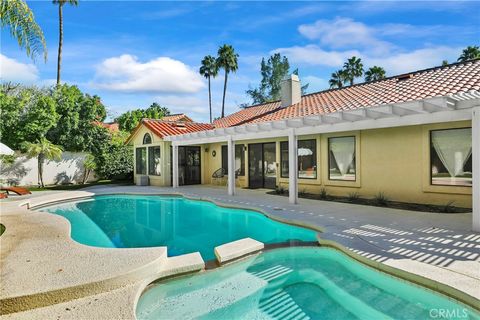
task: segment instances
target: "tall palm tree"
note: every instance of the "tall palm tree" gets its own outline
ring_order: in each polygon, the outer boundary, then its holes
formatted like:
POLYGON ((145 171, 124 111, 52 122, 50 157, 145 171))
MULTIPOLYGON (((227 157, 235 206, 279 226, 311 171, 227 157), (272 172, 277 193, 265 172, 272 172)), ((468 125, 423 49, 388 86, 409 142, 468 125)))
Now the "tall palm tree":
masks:
POLYGON ((54 4, 58 5, 59 25, 59 44, 58 48, 57 69, 57 86, 60 85, 61 62, 62 51, 63 41, 63 5, 67 3, 75 6, 78 4, 78 0, 53 0, 53 4, 54 4))
POLYGON ((362 63, 360 58, 353 56, 344 63, 344 72, 345 70, 347 76, 347 80, 350 82, 350 86, 354 84, 354 78, 359 77, 363 75, 363 63, 362 63))
POLYGON ((382 67, 376 66, 372 66, 374 67, 370 67, 365 73, 365 81, 370 82, 370 81, 374 81, 382 79, 386 78, 385 77, 386 72, 385 71, 382 67))
POLYGON ((36 22, 33 13, 24 0, 0 0, 0 25, 2 30, 5 27, 9 27, 11 36, 16 39, 20 48, 25 49, 27 55, 34 60, 39 53, 43 51, 43 57, 46 62, 47 56, 47 48, 43 32, 40 27, 36 22))
POLYGON ((63 151, 61 147, 56 145, 52 143, 44 137, 43 137, 35 143, 27 142, 23 143, 22 147, 26 150, 27 157, 32 158, 37 156, 38 170, 38 182, 41 187, 44 187, 43 174, 43 166, 45 160, 60 160, 63 151))
POLYGON ((464 62, 466 61, 475 59, 480 58, 480 48, 477 46, 469 46, 463 50, 461 55, 460 56, 457 60, 459 62, 464 62))
POLYGON ((239 55, 235 53, 234 48, 230 45, 225 44, 219 48, 216 63, 218 67, 224 69, 225 73, 223 94, 222 107, 221 118, 225 117, 224 116, 225 98, 227 85, 228 73, 232 72, 236 72, 238 69, 238 59, 239 55))
POLYGON ((211 77, 215 78, 218 74, 218 66, 214 57, 210 55, 208 55, 204 57, 204 58, 201 62, 201 66, 199 70, 199 73, 203 76, 208 79, 209 102, 210 119, 210 123, 212 123, 212 109, 211 88, 211 77))
POLYGON ((331 74, 331 79, 329 80, 330 88, 342 88, 347 80, 347 76, 344 70, 339 70, 331 74))

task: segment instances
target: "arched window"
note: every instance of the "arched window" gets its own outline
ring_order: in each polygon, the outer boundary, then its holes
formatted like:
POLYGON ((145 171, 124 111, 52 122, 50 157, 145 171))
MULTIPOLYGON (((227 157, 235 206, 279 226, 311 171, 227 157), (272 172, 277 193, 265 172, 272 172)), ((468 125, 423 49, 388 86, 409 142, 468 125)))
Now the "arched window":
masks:
POLYGON ((150 144, 152 143, 152 139, 150 134, 148 133, 146 133, 143 138, 143 144, 150 144))

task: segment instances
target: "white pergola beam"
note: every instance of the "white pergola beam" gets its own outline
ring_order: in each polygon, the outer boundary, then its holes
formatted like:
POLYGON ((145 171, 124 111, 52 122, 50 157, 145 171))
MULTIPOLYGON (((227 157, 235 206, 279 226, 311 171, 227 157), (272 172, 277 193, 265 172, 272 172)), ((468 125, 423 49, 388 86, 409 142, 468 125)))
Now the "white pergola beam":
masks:
POLYGON ((473 109, 472 114, 472 175, 473 173, 472 182, 472 227, 473 231, 480 232, 480 106, 473 109))
POLYGON ((297 178, 298 174, 297 172, 298 168, 297 143, 297 138, 296 134, 295 129, 290 129, 288 135, 288 142, 289 150, 288 154, 289 158, 289 203, 294 204, 298 204, 298 189, 297 178))
POLYGON ((232 136, 228 136, 227 140, 228 168, 228 195, 232 196, 235 195, 235 145, 232 136))
POLYGON ((172 143, 172 187, 174 188, 178 188, 179 184, 178 165, 178 145, 174 143, 173 145, 172 143))

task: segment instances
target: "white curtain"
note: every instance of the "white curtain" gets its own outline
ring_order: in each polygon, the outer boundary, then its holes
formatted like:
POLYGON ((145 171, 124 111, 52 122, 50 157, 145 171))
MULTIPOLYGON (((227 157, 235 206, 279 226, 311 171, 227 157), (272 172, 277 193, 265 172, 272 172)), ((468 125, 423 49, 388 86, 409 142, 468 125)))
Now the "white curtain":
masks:
POLYGON ((330 138, 330 149, 332 152, 337 164, 340 171, 342 175, 346 174, 354 158, 355 148, 355 137, 341 137, 339 138, 330 138))
POLYGON ((466 128, 464 129, 456 129, 436 131, 432 131, 432 144, 439 158, 449 173, 452 178, 463 174, 463 167, 470 156, 472 151, 472 135, 471 128, 466 128))

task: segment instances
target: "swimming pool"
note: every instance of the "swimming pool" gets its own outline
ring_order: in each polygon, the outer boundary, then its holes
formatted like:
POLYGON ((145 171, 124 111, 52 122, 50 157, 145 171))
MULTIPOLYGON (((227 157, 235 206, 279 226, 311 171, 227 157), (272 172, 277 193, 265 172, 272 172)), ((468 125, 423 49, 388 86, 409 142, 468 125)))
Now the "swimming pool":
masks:
POLYGON ((476 311, 442 295, 375 270, 364 265, 336 250, 327 248, 297 247, 271 250, 256 257, 197 275, 162 282, 149 286, 139 299, 136 311, 137 319, 303 319, 436 319, 480 319, 480 314, 476 311), (447 318, 440 316, 448 314, 447 318))
POLYGON ((316 231, 282 223, 272 220, 260 213, 251 210, 227 208, 218 206, 211 202, 192 200, 180 197, 128 195, 104 195, 85 200, 56 205, 41 210, 60 215, 68 219, 72 226, 71 237, 78 242, 91 246, 117 248, 127 248, 161 246, 168 246, 168 256, 174 256, 199 251, 205 260, 214 259, 214 247, 233 241, 248 237, 268 244, 284 242, 293 240, 306 241, 316 241, 316 231))

